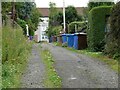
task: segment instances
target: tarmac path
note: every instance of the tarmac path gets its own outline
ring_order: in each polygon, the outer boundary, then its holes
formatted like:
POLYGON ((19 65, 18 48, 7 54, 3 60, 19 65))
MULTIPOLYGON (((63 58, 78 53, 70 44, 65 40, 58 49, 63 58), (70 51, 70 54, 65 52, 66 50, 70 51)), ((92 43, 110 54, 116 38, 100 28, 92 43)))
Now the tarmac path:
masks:
POLYGON ((88 56, 76 53, 73 52, 61 47, 55 46, 52 44, 46 44, 44 43, 41 45, 43 49, 49 49, 52 54, 55 61, 55 63, 54 65, 56 70, 58 74, 62 79, 62 87, 65 88, 118 88, 118 74, 111 69, 104 63, 99 60, 94 59, 89 57, 88 56))

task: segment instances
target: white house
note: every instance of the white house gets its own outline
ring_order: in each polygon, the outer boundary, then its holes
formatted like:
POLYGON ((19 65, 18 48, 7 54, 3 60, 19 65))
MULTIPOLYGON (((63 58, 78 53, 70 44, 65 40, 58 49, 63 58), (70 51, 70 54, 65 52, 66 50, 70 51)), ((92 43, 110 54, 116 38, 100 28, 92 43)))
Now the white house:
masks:
POLYGON ((48 27, 48 24, 49 20, 48 22, 49 18, 47 17, 41 17, 40 20, 41 18, 42 22, 39 22, 38 28, 35 32, 35 35, 37 39, 36 41, 38 42, 43 41, 47 41, 48 43, 48 38, 45 32, 46 31, 48 27))

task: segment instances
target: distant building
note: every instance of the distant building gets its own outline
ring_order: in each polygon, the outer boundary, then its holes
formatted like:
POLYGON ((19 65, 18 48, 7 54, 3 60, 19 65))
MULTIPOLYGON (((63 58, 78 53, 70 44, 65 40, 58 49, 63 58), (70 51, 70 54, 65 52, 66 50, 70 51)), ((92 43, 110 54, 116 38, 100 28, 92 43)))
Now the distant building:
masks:
POLYGON ((45 32, 47 30, 48 26, 49 18, 47 17, 41 17, 39 18, 43 21, 39 22, 38 28, 35 32, 35 38, 37 42, 43 41, 47 41, 48 43, 48 38, 45 32))
MULTIPOLYGON (((46 34, 45 33, 46 29, 47 30, 49 22, 49 8, 38 8, 38 9, 42 15, 43 16, 39 18, 43 21, 41 23, 40 21, 38 28, 35 32, 35 39, 37 42, 44 41, 48 41, 48 38, 46 34)), ((79 15, 83 15, 85 10, 86 10, 86 7, 76 7, 77 12, 79 15)), ((60 11, 61 11, 64 9, 62 8, 56 8, 60 11)))

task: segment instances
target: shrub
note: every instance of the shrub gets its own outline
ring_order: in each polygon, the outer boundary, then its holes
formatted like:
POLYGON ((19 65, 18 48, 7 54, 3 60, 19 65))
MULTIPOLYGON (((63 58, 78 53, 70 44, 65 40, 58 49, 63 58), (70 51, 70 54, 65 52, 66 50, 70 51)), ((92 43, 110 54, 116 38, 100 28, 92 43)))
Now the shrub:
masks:
POLYGON ((23 20, 18 18, 17 21, 18 24, 22 27, 23 31, 23 32, 26 36, 26 22, 23 20))
POLYGON ((60 31, 62 30, 62 26, 57 26, 53 27, 49 27, 46 32, 46 33, 49 38, 52 36, 59 35, 60 31))
POLYGON ((77 32, 83 31, 82 30, 87 28, 87 23, 83 21, 84 22, 80 22, 76 21, 75 22, 71 22, 69 25, 69 33, 75 33, 76 31, 75 30, 75 26, 76 24, 76 28, 77 32))
POLYGON ((110 18, 110 30, 106 36, 106 41, 105 52, 110 55, 114 57, 115 58, 119 58, 120 56, 120 2, 118 2, 112 9, 111 15, 110 18))
POLYGON ((96 7, 92 9, 89 13, 88 21, 89 27, 89 29, 87 30, 88 48, 92 51, 99 51, 103 50, 105 42, 104 43, 105 33, 106 21, 106 17, 110 15, 110 12, 112 7, 110 6, 98 6, 100 7, 96 7))

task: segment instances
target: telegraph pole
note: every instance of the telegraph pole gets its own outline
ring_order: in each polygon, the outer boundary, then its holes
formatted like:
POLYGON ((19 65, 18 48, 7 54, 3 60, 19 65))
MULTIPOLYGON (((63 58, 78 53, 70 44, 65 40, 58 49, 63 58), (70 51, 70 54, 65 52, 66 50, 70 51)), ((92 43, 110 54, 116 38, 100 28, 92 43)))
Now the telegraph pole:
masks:
POLYGON ((66 27, 66 25, 65 22, 66 24, 65 17, 65 1, 63 0, 63 18, 64 30, 64 34, 66 31, 65 32, 66 27))

